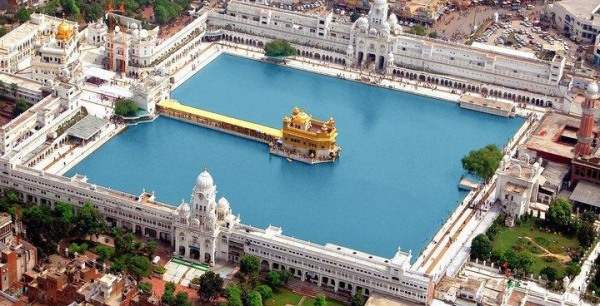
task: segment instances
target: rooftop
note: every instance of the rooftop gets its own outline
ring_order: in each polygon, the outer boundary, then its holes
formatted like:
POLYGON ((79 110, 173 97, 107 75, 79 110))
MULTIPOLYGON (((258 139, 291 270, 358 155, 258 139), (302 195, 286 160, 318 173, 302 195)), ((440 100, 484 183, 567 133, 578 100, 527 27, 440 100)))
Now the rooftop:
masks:
POLYGON ((573 192, 570 197, 570 200, 581 203, 597 207, 600 207, 600 186, 584 181, 580 181, 575 188, 573 192))
POLYGON ((75 124, 67 130, 67 135, 74 137, 84 140, 88 140, 97 133, 101 131, 102 127, 104 127, 108 122, 107 120, 96 117, 92 115, 88 115, 82 119, 75 124))
POLYGON ((573 152, 575 143, 564 141, 563 134, 567 137, 572 137, 572 134, 568 129, 565 134, 565 128, 578 130, 580 119, 576 117, 557 113, 551 112, 546 114, 542 120, 540 125, 532 135, 526 144, 528 149, 532 150, 547 156, 541 156, 546 159, 554 157, 554 161, 561 160, 569 160, 573 158, 575 152, 573 152))
POLYGON ((580 18, 586 19, 590 19, 591 15, 597 14, 600 7, 600 0, 563 0, 554 4, 555 5, 559 5, 563 7, 570 13, 580 18))
POLYGON ((486 51, 490 51, 501 54, 506 55, 529 59, 537 59, 534 53, 530 52, 517 50, 510 48, 503 47, 492 45, 485 44, 477 42, 474 42, 471 46, 474 48, 486 51))

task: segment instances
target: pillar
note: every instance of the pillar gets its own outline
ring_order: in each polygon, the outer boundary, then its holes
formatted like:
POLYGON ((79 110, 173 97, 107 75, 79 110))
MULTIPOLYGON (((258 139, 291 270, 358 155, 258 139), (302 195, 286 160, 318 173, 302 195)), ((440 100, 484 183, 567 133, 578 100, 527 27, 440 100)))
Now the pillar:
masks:
POLYGON ((335 280, 334 283, 334 292, 338 292, 339 288, 339 281, 335 280))
POLYGON ((317 286, 320 287, 322 286, 322 277, 319 275, 317 275, 317 286))

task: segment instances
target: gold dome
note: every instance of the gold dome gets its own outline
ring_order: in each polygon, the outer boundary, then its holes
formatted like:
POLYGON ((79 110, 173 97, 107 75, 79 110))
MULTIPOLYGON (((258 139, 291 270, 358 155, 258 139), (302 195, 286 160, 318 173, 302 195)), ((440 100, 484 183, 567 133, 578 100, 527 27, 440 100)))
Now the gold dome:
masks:
POLYGON ((302 125, 306 124, 310 122, 311 118, 309 115, 297 108, 294 108, 293 112, 292 113, 292 123, 295 125, 302 125))
POLYGON ((70 39, 73 35, 73 28, 63 20, 58 26, 56 34, 56 39, 61 40, 66 40, 70 39))

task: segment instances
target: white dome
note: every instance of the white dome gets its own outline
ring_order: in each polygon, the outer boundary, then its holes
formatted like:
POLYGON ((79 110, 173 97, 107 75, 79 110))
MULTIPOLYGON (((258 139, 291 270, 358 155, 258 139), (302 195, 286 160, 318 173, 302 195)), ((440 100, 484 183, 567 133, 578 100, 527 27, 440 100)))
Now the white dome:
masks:
POLYGON ((196 185, 199 189, 200 190, 206 190, 211 188, 214 186, 214 182, 212 176, 207 172, 209 171, 203 170, 198 176, 196 180, 196 185))
POLYGON ((359 17, 356 21, 356 26, 360 29, 366 30, 368 27, 368 19, 366 17, 362 16, 363 17, 359 17))
POLYGON ((230 205, 227 199, 223 197, 219 199, 217 205, 217 209, 225 211, 229 211, 230 207, 230 205))
POLYGON ((391 14, 390 15, 388 19, 389 24, 393 27, 397 25, 398 24, 398 20, 397 16, 393 13, 391 14))
POLYGON ((194 218, 191 223, 192 223, 192 225, 197 227, 200 226, 200 222, 198 218, 194 218))
POLYGON ((387 1, 385 0, 375 0, 374 3, 376 5, 386 5, 387 3, 387 1))
POLYGON ((189 215, 190 211, 190 207, 187 203, 183 203, 178 206, 177 211, 179 212, 179 216, 182 218, 187 218, 189 215))
POLYGON ((377 35, 378 32, 377 31, 375 28, 371 28, 369 31, 369 34, 372 35, 377 35))
POLYGON ((597 98, 599 93, 599 88, 597 83, 595 82, 591 82, 587 85, 586 90, 586 95, 589 97, 593 98, 597 98))

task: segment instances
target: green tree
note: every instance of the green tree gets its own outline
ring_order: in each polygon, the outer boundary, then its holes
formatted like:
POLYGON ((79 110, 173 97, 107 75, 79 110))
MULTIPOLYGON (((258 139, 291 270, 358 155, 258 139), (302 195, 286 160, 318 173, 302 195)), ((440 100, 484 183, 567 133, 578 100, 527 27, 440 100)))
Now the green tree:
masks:
POLYGON ((99 262, 104 262, 110 259, 114 254, 114 249, 110 247, 102 245, 98 245, 100 246, 96 246, 94 250, 97 255, 99 256, 98 259, 99 262))
POLYGON ((471 151, 462 159, 462 165, 465 170, 481 178, 486 180, 491 178, 494 174, 499 165, 502 158, 502 152, 496 145, 492 144, 480 149, 471 151))
POLYGON ((427 34, 427 30, 426 29, 423 25, 418 24, 414 26, 409 30, 409 33, 414 34, 420 36, 424 36, 427 34))
POLYGON ((534 261, 533 255, 531 253, 527 252, 522 252, 517 255, 518 263, 518 269, 525 274, 527 273, 531 273, 532 268, 534 261))
POLYGON ((554 282, 558 277, 558 273, 556 269, 552 267, 548 266, 546 267, 540 271, 540 275, 542 275, 546 279, 551 282, 554 282))
POLYGON ((211 271, 208 271, 199 277, 199 286, 198 293, 201 299, 205 301, 210 301, 211 299, 220 295, 223 289, 224 280, 222 279, 220 275, 211 271))
POLYGON ((572 261, 567 266, 565 270, 565 272, 569 277, 573 277, 579 274, 581 270, 581 265, 580 267, 579 263, 572 261))
POLYGON ((547 219, 550 225, 563 230, 567 228, 571 224, 572 220, 571 213, 572 207, 569 201, 563 198, 557 198, 553 200, 549 207, 547 215, 547 219))
POLYGON ((27 103, 23 98, 17 98, 15 103, 15 107, 13 111, 13 116, 17 116, 24 112, 31 107, 31 104, 27 103))
POLYGON ((226 294, 228 301, 227 305, 230 306, 243 306, 242 299, 242 292, 239 286, 235 284, 234 285, 228 286, 226 289, 226 294))
POLYGON ((577 232, 577 236, 578 240, 582 246, 586 248, 591 246, 596 237, 597 234, 593 223, 591 222, 582 222, 581 226, 577 232))
POLYGON ((115 114, 120 116, 129 117, 133 116, 137 113, 138 107, 136 103, 132 100, 128 99, 120 99, 116 101, 115 106, 115 114))
POLYGON ((113 273, 119 273, 125 271, 125 270, 127 267, 126 260, 127 260, 125 256, 120 256, 114 259, 113 258, 112 264, 110 268, 110 272, 113 273))
POLYGON ((76 234, 83 236, 91 234, 95 234, 103 232, 107 227, 105 222, 103 218, 100 213, 96 210, 90 202, 86 202, 82 207, 78 209, 76 214, 75 221, 76 234))
POLYGON ((181 291, 183 292, 178 292, 175 296, 174 304, 170 305, 173 306, 191 306, 191 303, 188 296, 188 294, 189 293, 181 291))
POLYGON ((279 272, 277 271, 269 271, 266 276, 266 278, 267 284, 273 288, 277 288, 283 285, 283 281, 281 280, 281 276, 279 272))
POLYGON ((270 299, 273 295, 273 291, 272 288, 267 285, 263 285, 265 284, 261 285, 258 285, 255 289, 255 291, 259 292, 261 296, 263 301, 270 299))
POLYGON ((165 304, 170 306, 175 304, 175 294, 174 294, 176 286, 173 282, 166 282, 165 285, 164 291, 162 297, 161 296, 161 301, 165 304))
POLYGON ((428 34, 429 37, 434 38, 434 39, 438 37, 438 33, 435 31, 431 32, 428 34))
POLYGON ((75 213, 72 205, 67 203, 61 202, 57 202, 53 210, 53 214, 56 219, 55 226, 56 230, 60 231, 66 235, 71 235, 72 233, 75 213))
POLYGON ((143 249, 146 254, 150 257, 154 254, 158 246, 158 244, 156 240, 148 240, 144 245, 143 249))
POLYGON ((143 294, 147 295, 151 295, 152 293, 152 284, 148 282, 140 282, 138 286, 138 288, 143 294))
POLYGON ((31 13, 27 8, 23 7, 22 7, 16 12, 15 17, 20 23, 24 23, 28 21, 30 18, 31 13))
POLYGON ((78 244, 76 243, 71 243, 68 248, 70 253, 70 254, 79 253, 77 254, 82 254, 87 251, 89 246, 88 245, 87 243, 78 244))
POLYGON ((259 273, 260 267, 260 260, 257 256, 249 255, 243 255, 240 260, 240 272, 241 272, 245 275, 256 275, 259 273))
POLYGON ((273 57, 282 57, 293 56, 297 54, 297 50, 292 47, 290 43, 284 40, 277 39, 269 42, 265 44, 264 50, 266 56, 273 57))
POLYGON ((484 234, 478 234, 473 240, 471 244, 471 251, 470 249, 471 258, 478 258, 483 260, 487 260, 490 258, 492 250, 492 244, 488 236, 484 234))
POLYGON ((263 303, 262 298, 259 292, 255 291, 253 291, 248 294, 247 302, 248 300, 248 306, 263 306, 263 303))
POLYGON ((7 27, 1 26, 0 27, 0 37, 1 37, 7 34, 8 32, 9 31, 5 28, 7 27))
POLYGON ((351 301, 351 305, 354 306, 363 306, 366 302, 365 296, 363 294, 362 288, 356 291, 356 293, 352 296, 351 301))
POLYGON ((103 15, 104 9, 101 3, 95 2, 91 2, 93 3, 82 3, 81 8, 84 13, 85 19, 85 21, 90 22, 96 21, 96 20, 100 19, 103 15))
POLYGON ((74 0, 62 0, 62 6, 66 13, 76 19, 79 17, 80 13, 80 9, 76 1, 74 0))
POLYGON ((317 295, 316 300, 315 298, 314 306, 327 306, 328 304, 325 296, 323 295, 317 295))
POLYGON ((151 272, 151 263, 148 258, 144 256, 135 255, 130 257, 127 263, 127 271, 138 279, 149 276, 151 272))

